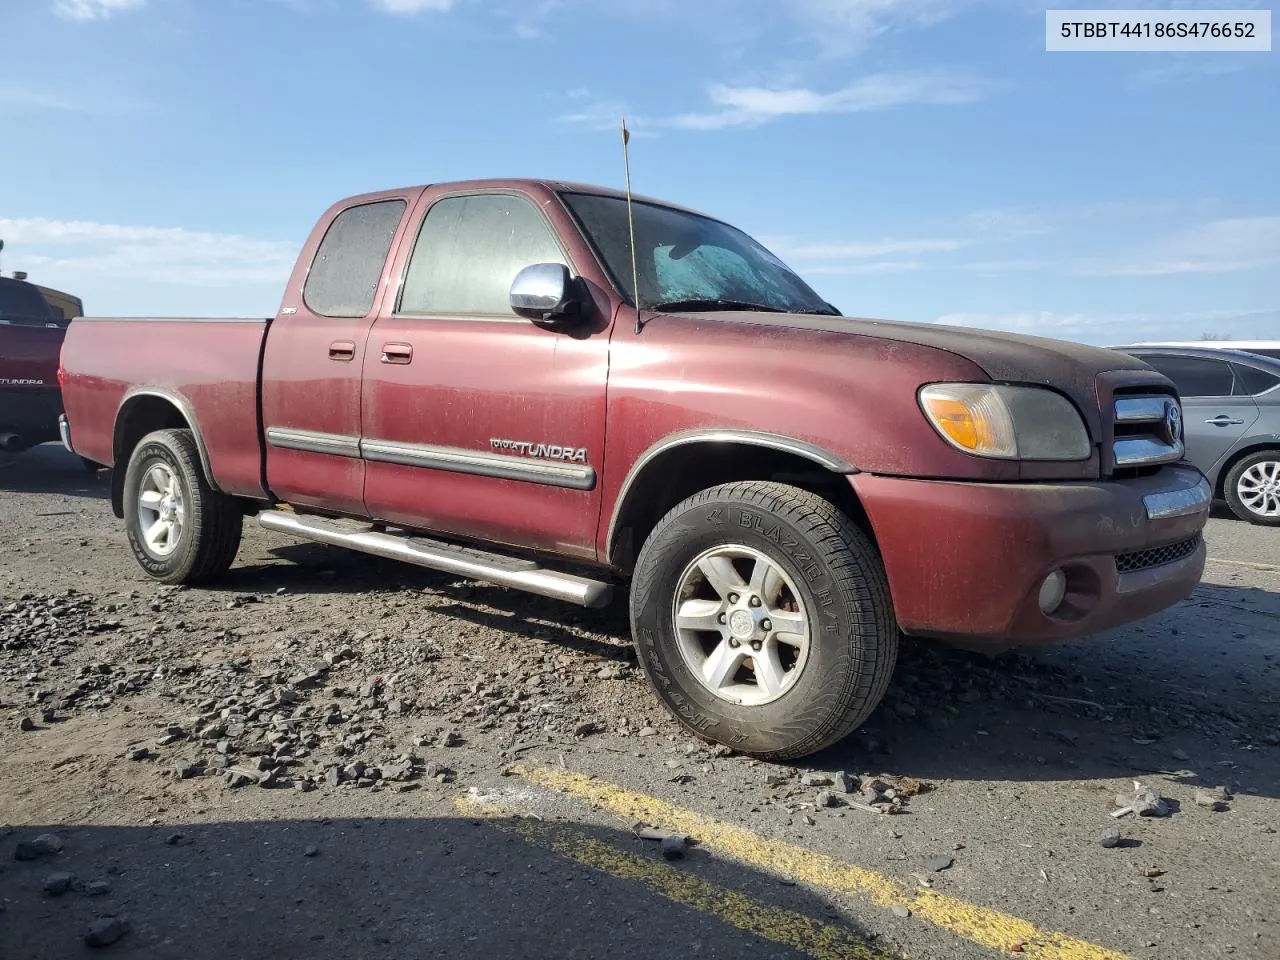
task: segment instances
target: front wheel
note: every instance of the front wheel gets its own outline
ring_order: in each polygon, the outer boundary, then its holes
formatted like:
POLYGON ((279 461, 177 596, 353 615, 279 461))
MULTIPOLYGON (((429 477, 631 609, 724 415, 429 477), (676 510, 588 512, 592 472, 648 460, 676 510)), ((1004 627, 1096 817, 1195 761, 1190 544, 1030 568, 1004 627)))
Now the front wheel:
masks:
POLYGON ((1238 518, 1262 525, 1280 526, 1280 450, 1273 449, 1260 451, 1246 456, 1233 466, 1224 483, 1224 492, 1229 507, 1238 518))
POLYGON ((145 436, 135 449, 127 466, 124 483, 124 516, 128 538, 137 561, 151 577, 166 583, 191 584, 213 580, 229 568, 239 548, 244 517, 236 500, 212 489, 204 475, 194 438, 190 430, 164 429, 145 436))
POLYGON ((745 482, 710 488, 679 504, 658 525, 642 547, 632 585, 631 623, 640 661, 651 684, 677 719, 696 735, 769 760, 801 757, 841 740, 861 724, 882 699, 896 660, 898 633, 881 558, 869 538, 832 504, 807 491, 774 482, 745 482))

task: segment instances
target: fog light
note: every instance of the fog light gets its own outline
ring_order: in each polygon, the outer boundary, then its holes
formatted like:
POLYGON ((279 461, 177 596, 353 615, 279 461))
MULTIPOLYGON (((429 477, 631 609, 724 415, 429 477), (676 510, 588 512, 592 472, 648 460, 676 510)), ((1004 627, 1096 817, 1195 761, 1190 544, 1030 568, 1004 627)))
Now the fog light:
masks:
POLYGON ((1067 579, 1065 574, 1061 569, 1052 571, 1044 580, 1039 591, 1039 606, 1044 614, 1051 614, 1060 607, 1065 598, 1066 593, 1067 579))

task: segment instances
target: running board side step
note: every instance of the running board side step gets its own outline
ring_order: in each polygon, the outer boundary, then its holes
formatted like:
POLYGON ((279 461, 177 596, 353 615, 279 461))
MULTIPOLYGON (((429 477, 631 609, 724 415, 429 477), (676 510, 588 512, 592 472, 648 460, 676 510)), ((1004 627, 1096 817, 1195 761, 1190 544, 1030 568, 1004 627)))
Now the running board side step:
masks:
POLYGON ((612 597, 612 586, 607 583, 547 569, 529 561, 457 546, 419 536, 403 535, 376 531, 368 525, 274 510, 262 512, 257 516, 262 527, 316 542, 401 561, 470 579, 480 580, 591 608, 606 606, 612 597))

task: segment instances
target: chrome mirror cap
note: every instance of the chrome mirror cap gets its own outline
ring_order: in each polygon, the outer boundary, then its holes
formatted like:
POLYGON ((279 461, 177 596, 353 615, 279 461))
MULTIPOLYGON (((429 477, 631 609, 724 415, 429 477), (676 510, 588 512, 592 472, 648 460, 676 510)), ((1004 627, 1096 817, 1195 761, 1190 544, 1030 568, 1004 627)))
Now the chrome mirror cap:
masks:
POLYGON ((576 311, 578 304, 574 291, 574 282, 569 270, 565 265, 556 263, 541 263, 525 267, 517 275, 510 286, 509 300, 511 308, 517 315, 536 321, 546 322, 576 311))

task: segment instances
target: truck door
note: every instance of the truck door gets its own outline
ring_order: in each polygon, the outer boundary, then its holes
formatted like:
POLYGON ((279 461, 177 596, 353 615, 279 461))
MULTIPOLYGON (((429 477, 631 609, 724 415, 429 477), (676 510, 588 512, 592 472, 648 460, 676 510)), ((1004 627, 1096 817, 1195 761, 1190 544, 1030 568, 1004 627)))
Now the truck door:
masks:
POLYGON ((384 286, 382 280, 392 246, 414 196, 385 197, 330 210, 319 223, 310 244, 300 256, 276 321, 269 327, 263 360, 262 405, 268 488, 288 503, 319 506, 351 515, 363 515, 364 464, 360 457, 361 381, 366 343, 384 286))
POLYGON ((365 502, 370 517, 421 529, 594 559, 599 506, 597 475, 603 462, 605 394, 611 312, 606 303, 589 308, 580 329, 553 333, 513 314, 508 303, 509 287, 519 269, 535 263, 559 262, 581 275, 565 242, 567 217, 548 191, 546 197, 514 190, 426 195, 417 239, 403 243, 400 298, 388 301, 371 333, 364 374, 363 452, 366 459, 365 502))

